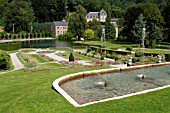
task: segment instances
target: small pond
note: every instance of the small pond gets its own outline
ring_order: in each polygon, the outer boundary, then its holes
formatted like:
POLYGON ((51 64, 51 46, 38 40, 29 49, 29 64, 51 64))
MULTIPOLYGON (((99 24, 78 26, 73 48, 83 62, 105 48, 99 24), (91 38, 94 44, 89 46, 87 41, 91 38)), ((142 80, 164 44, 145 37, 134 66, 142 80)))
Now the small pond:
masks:
POLYGON ((166 65, 166 66, 155 67, 138 69, 139 70, 128 71, 124 71, 116 73, 112 73, 99 75, 91 76, 83 78, 70 81, 63 84, 60 87, 67 92, 67 94, 71 96, 77 103, 82 104, 88 103, 109 98, 116 97, 133 93, 146 90, 160 87, 168 85, 170 85, 170 65, 166 65), (143 79, 136 76, 141 74, 145 74, 145 78, 143 79))

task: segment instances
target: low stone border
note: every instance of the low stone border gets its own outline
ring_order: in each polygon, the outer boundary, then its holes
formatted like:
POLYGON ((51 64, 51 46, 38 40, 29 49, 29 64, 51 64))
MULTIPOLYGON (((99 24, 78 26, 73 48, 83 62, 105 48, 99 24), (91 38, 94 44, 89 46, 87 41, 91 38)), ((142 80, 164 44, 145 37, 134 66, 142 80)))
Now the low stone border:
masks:
POLYGON ((85 104, 81 104, 81 105, 79 104, 63 90, 60 86, 62 84, 71 80, 77 79, 78 78, 82 78, 88 76, 92 76, 98 74, 108 73, 115 72, 131 70, 150 67, 156 66, 169 65, 170 65, 170 62, 167 62, 165 63, 151 64, 135 66, 129 67, 117 68, 105 69, 97 70, 82 72, 77 73, 68 75, 55 80, 53 83, 53 88, 58 92, 64 97, 72 104, 76 107, 82 107, 88 105, 106 101, 120 99, 132 96, 146 93, 162 89, 170 87, 170 85, 165 86, 152 89, 142 91, 138 92, 125 95, 111 98, 101 100, 87 103, 85 104))

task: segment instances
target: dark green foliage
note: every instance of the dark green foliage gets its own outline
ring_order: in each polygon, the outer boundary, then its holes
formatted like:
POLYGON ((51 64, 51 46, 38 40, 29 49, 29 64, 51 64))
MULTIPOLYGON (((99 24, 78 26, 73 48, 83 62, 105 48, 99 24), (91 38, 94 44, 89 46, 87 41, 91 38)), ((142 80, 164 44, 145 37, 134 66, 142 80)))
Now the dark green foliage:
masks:
POLYGON ((74 61, 74 58, 73 53, 70 53, 69 58, 69 62, 74 61))
POLYGON ((77 5, 77 8, 76 12, 75 12, 72 14, 71 14, 68 27, 68 32, 70 32, 76 36, 78 37, 78 39, 79 41, 81 37, 82 37, 87 26, 87 23, 85 17, 87 13, 85 8, 79 5, 78 7, 77 5))
POLYGON ((165 59, 166 61, 170 61, 170 54, 165 54, 165 59))
POLYGON ((13 1, 7 4, 3 13, 3 14, 2 18, 6 25, 5 26, 5 31, 9 32, 13 32, 13 26, 14 28, 14 33, 17 33, 21 31, 22 28, 23 31, 27 31, 30 32, 30 26, 34 19, 33 12, 33 8, 32 10, 31 3, 29 1, 19 0, 21 1, 17 0, 13 0, 13 1))
POLYGON ((135 58, 132 58, 132 63, 136 63, 137 62, 137 58, 133 57, 135 58))
POLYGON ((107 13, 107 16, 105 24, 105 37, 108 39, 115 39, 115 28, 113 24, 111 24, 111 13, 110 15, 111 10, 111 6, 109 5, 107 5, 105 9, 107 13))
POLYGON ((104 55, 101 55, 100 60, 104 60, 104 55))
POLYGON ((133 42, 136 42, 142 45, 143 32, 143 28, 145 28, 145 24, 146 22, 144 20, 143 14, 140 14, 138 18, 135 22, 135 25, 133 26, 133 30, 131 31, 133 35, 133 42))
POLYGON ((163 23, 163 18, 159 9, 157 5, 152 3, 146 2, 147 3, 143 3, 135 4, 129 7, 125 13, 124 19, 124 21, 125 19, 123 32, 124 36, 127 36, 128 40, 132 41, 131 36, 132 38, 132 33, 131 31, 135 23, 135 19, 136 21, 137 19, 138 18, 140 14, 144 14, 143 15, 145 18, 147 31, 149 31, 152 29, 150 28, 152 23, 153 23, 159 26, 163 23))
POLYGON ((156 48, 156 40, 152 40, 150 41, 151 45, 151 48, 156 48))
POLYGON ((21 48, 21 43, 2 43, 4 44, 0 44, 0 50, 4 50, 8 51, 17 50, 21 48))
POLYGON ((113 53, 111 56, 111 58, 115 60, 115 61, 119 60, 119 58, 117 54, 113 53))
POLYGON ((33 23, 33 31, 36 32, 51 32, 51 24, 53 23, 49 22, 44 22, 46 23, 33 23))
POLYGON ((151 30, 149 32, 149 39, 159 41, 161 41, 163 38, 162 30, 155 24, 151 24, 151 30))
POLYGON ((7 52, 0 50, 0 69, 10 69, 10 56, 7 52))
POLYGON ((138 51, 136 52, 135 53, 135 57, 139 57, 143 56, 143 52, 142 51, 138 51))
POLYGON ((127 47, 126 50, 131 51, 133 50, 132 47, 127 47))

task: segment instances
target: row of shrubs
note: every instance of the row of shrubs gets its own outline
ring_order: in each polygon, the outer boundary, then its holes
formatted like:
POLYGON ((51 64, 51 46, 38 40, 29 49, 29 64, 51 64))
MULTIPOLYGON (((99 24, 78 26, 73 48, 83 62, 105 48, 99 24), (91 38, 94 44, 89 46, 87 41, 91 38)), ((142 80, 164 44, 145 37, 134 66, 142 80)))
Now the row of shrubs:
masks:
POLYGON ((52 37, 51 33, 49 32, 41 32, 37 33, 25 33, 13 34, 1 33, 0 35, 0 39, 21 39, 34 38, 39 38, 52 37))
POLYGON ((11 65, 10 61, 11 62, 10 56, 6 51, 0 50, 0 71, 2 68, 2 70, 6 69, 4 70, 10 69, 10 65, 11 67, 10 63, 11 65))

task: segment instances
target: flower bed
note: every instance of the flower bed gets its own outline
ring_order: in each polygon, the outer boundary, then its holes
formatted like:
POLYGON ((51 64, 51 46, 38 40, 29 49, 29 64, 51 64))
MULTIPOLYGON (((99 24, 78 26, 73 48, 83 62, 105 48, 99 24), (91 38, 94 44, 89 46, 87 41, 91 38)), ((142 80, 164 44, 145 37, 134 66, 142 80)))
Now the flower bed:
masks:
POLYGON ((20 51, 18 54, 19 56, 24 62, 26 68, 32 68, 38 66, 38 63, 36 59, 34 58, 32 58, 27 55, 23 52, 20 51))

